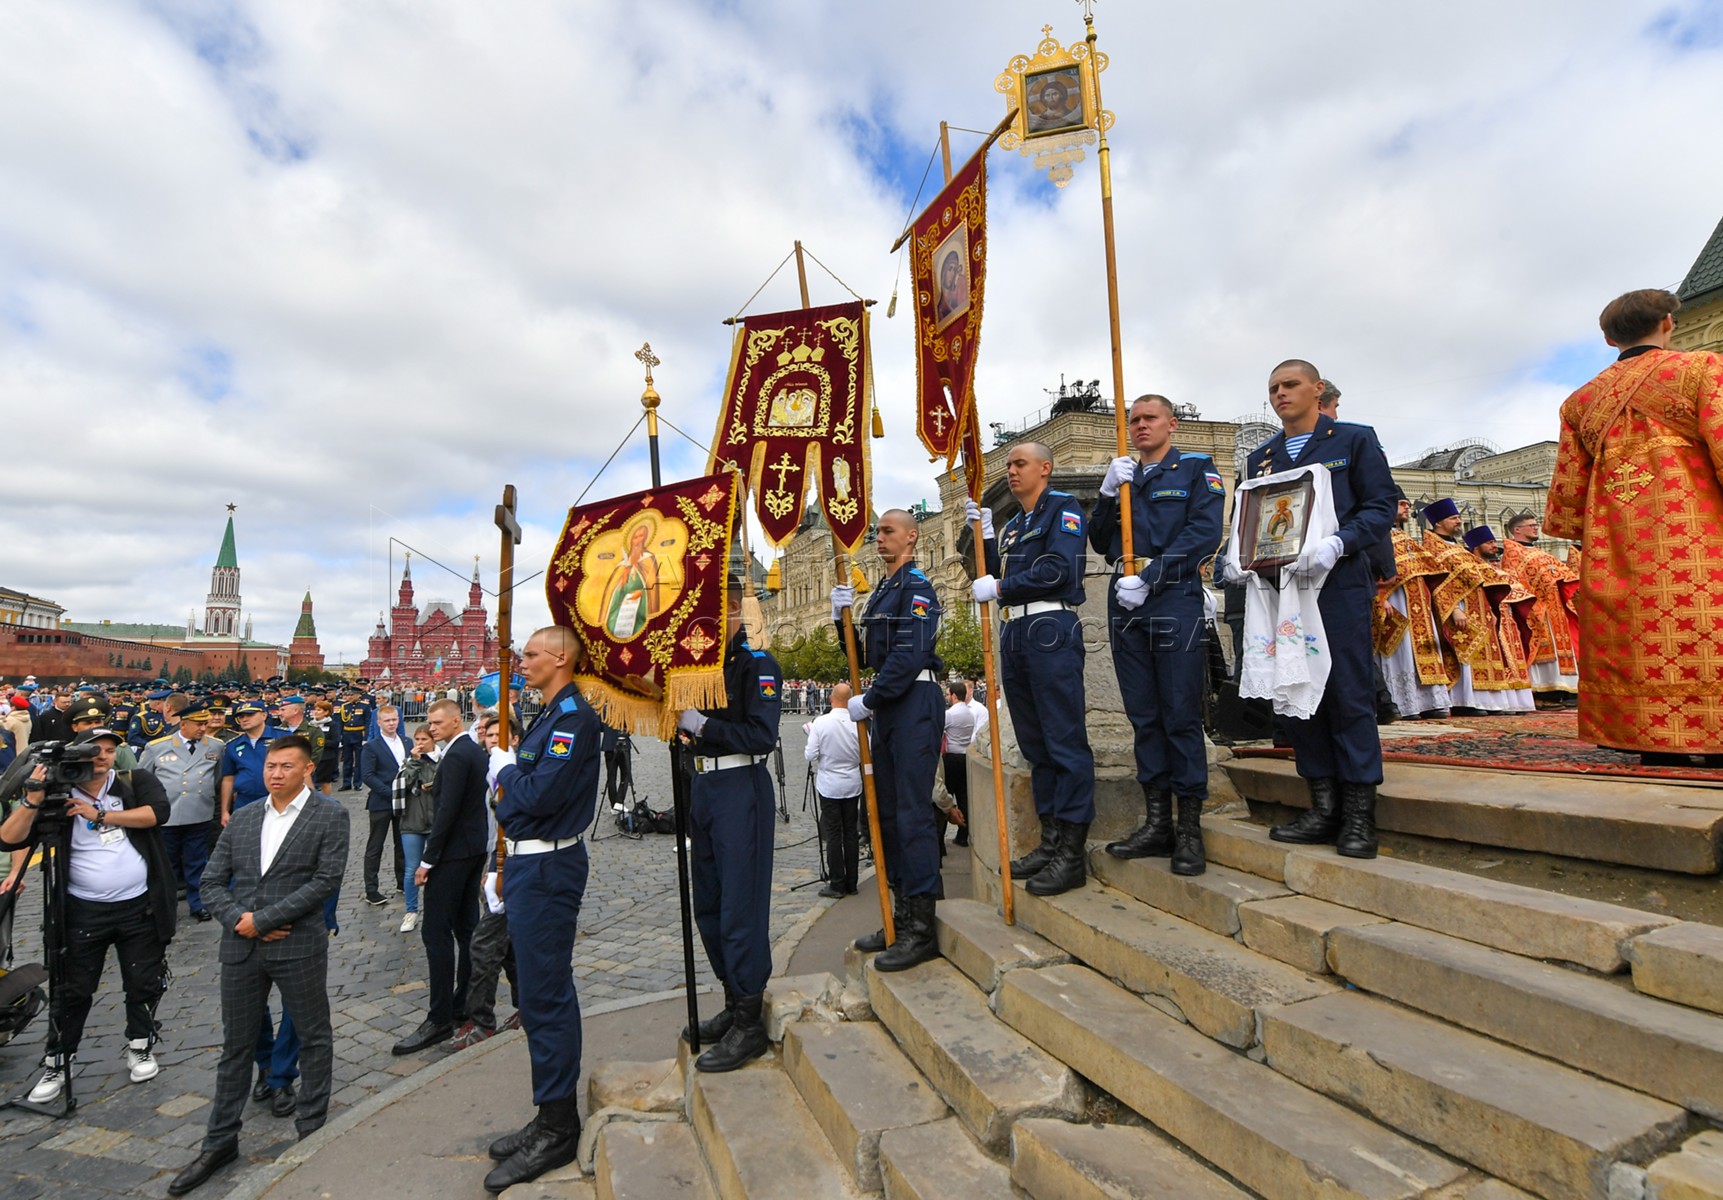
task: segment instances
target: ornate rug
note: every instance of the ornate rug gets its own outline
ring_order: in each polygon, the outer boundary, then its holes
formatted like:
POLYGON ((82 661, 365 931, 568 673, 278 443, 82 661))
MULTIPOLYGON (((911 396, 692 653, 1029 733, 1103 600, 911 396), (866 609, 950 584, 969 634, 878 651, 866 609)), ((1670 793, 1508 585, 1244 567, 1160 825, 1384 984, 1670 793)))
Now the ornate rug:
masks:
MULTIPOLYGON (((1508 717, 1456 718, 1456 722, 1480 726, 1470 734, 1398 739, 1384 743, 1384 762, 1455 766, 1522 772, 1536 772, 1625 777, 1649 780, 1675 780, 1723 783, 1723 769, 1689 766, 1641 766, 1638 755, 1598 747, 1569 736, 1523 731, 1545 716, 1573 724, 1576 719, 1572 714, 1532 714, 1508 717), (1480 727, 1488 721, 1492 728, 1480 727)), ((1238 748, 1239 757, 1292 758, 1291 748, 1238 748)))

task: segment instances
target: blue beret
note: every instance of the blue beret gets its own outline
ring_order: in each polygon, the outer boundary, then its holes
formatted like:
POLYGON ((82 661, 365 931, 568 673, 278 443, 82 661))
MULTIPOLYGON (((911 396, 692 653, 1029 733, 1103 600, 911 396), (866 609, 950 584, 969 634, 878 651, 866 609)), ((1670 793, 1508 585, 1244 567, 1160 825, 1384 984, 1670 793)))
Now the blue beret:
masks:
POLYGON ((280 704, 296 704, 303 705, 307 702, 304 697, 296 693, 292 695, 281 698, 280 704))
POLYGON ((159 689, 151 691, 146 694, 146 698, 151 701, 157 701, 166 699, 173 693, 167 689, 159 689))

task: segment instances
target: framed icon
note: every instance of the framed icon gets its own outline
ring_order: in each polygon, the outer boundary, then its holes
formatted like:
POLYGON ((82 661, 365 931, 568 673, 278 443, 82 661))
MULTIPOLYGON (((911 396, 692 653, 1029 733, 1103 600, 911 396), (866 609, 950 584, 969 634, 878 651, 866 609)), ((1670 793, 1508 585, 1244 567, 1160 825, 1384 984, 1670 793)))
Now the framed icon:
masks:
POLYGON ((1024 75, 1024 95, 1027 135, 1034 137, 1086 128, 1089 124, 1084 113, 1084 94, 1079 66, 1071 65, 1024 75))
POLYGON ((1297 559, 1304 545, 1314 504, 1314 484, 1306 472, 1296 479, 1281 483, 1240 490, 1239 495, 1244 507, 1241 521, 1240 562, 1245 569, 1260 572, 1288 565, 1297 559))

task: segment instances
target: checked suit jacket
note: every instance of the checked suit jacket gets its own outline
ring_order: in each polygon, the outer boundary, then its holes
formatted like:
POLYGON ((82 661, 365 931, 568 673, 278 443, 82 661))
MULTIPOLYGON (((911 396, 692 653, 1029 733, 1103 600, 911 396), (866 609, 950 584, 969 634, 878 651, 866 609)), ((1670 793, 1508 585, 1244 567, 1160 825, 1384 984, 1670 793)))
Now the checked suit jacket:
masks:
POLYGON ((206 906, 223 931, 219 952, 222 964, 243 963, 255 953, 271 966, 327 953, 327 933, 323 916, 323 902, 341 886, 349 851, 349 815, 343 807, 313 789, 285 838, 268 872, 261 871, 263 814, 272 802, 267 799, 236 809, 210 855, 201 886, 206 906), (289 937, 273 942, 239 936, 234 926, 249 911, 260 935, 284 927, 292 928, 289 937))

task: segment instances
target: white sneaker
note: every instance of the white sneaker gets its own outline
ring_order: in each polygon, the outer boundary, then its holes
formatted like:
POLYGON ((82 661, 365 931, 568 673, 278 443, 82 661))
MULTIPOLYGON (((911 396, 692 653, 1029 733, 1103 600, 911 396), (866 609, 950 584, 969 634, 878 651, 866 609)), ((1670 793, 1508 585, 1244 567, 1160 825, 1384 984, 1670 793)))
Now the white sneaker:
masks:
POLYGON ((43 1064, 44 1070, 41 1077, 28 1096, 29 1103, 44 1104, 56 1100, 63 1092, 68 1073, 70 1056, 44 1057, 43 1064))
POLYGON ((409 912, 405 916, 400 926, 400 932, 404 933, 413 931, 417 928, 418 918, 418 913, 409 912))
POLYGON ((125 1053, 126 1061, 129 1068, 131 1083, 141 1083, 158 1076, 160 1068, 153 1055, 150 1042, 148 1038, 129 1041, 125 1053))

